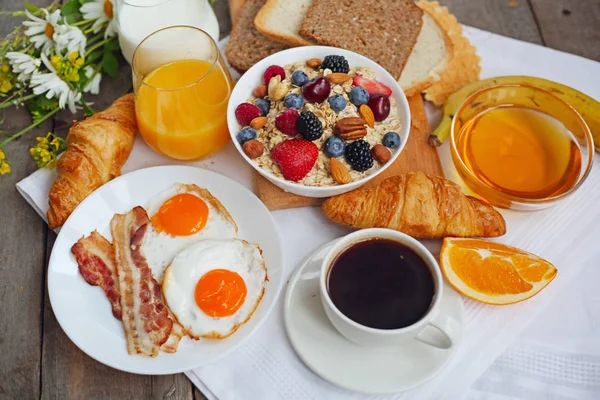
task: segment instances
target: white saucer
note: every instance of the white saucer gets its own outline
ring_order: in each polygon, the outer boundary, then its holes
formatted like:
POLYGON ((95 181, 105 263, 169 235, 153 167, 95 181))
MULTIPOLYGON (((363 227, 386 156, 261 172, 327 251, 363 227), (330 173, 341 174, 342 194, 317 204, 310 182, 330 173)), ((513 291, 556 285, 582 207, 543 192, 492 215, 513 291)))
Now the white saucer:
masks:
MULTIPOLYGON (((371 348, 357 345, 344 338, 330 323, 322 307, 319 295, 319 276, 321 263, 328 250, 336 241, 334 240, 317 249, 299 267, 289 281, 284 304, 284 321, 288 336, 293 347, 300 358, 310 369, 322 378, 337 386, 353 391, 371 394, 384 394, 400 392, 416 386, 430 379, 448 363, 456 349, 440 350, 414 340, 410 344, 394 347, 371 348)), ((445 282, 441 311, 450 314, 463 325, 463 306, 461 296, 445 282)))

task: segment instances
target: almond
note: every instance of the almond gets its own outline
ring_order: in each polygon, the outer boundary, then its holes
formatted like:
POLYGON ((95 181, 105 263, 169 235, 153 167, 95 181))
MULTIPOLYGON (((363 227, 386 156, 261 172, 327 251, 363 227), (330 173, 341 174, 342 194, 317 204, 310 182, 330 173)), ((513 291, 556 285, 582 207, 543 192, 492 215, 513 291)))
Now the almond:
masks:
POLYGON ((373 113, 369 106, 365 104, 362 104, 359 108, 359 113, 366 122, 366 123, 369 127, 374 128, 374 126, 375 118, 373 113))
POLYGON ((263 154, 264 150, 264 147, 262 143, 255 139, 245 142, 242 147, 244 151, 249 158, 254 159, 259 157, 263 154))
POLYGON ((341 84, 351 79, 352 78, 349 74, 343 73, 332 73, 325 76, 327 80, 331 83, 336 84, 341 84))
POLYGON ((347 169, 342 162, 335 158, 330 158, 330 171, 331 175, 335 181, 341 184, 345 184, 351 182, 352 179, 347 169))
POLYGON ((381 144, 376 144, 371 150, 371 151, 373 158, 381 164, 384 164, 389 161, 391 157, 391 151, 381 144))
POLYGON ((322 62, 319 58, 312 58, 308 60, 307 59, 306 64, 307 66, 313 69, 317 69, 321 66, 322 62))
POLYGON ((287 93, 289 88, 287 84, 281 82, 281 78, 279 75, 275 75, 270 79, 268 87, 268 95, 270 99, 274 101, 278 101, 284 98, 287 93))
POLYGON ((250 126, 255 129, 259 129, 265 126, 267 122, 267 117, 263 117, 265 116, 261 117, 257 117, 253 119, 250 123, 250 126))
POLYGON ((262 98, 266 96, 267 94, 267 86, 263 84, 261 84, 261 85, 255 88, 252 93, 254 97, 258 98, 262 98))
POLYGON ((357 117, 347 117, 337 121, 334 127, 334 133, 339 137, 344 140, 355 140, 360 139, 367 135, 367 131, 365 127, 366 122, 363 118, 357 117))

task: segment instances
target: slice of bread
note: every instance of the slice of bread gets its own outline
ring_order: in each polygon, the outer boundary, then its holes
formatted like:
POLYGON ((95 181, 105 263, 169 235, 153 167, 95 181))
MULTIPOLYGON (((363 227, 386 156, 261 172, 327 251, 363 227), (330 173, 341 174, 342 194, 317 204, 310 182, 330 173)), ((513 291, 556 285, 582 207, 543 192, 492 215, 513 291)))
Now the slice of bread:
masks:
POLYGON ((225 54, 231 66, 241 73, 243 73, 256 63, 266 57, 279 51, 286 49, 288 46, 272 40, 262 35, 255 29, 253 21, 256 15, 265 2, 265 0, 246 0, 239 13, 232 31, 229 42, 225 50, 225 54))
POLYGON ((306 39, 312 39, 321 44, 347 49, 363 55, 378 63, 388 71, 393 76, 398 79, 421 31, 423 11, 411 0, 314 0, 312 5, 300 29, 300 35, 306 39))
POLYGON ((440 74, 447 68, 448 64, 452 57, 452 44, 449 38, 433 18, 426 11, 423 15, 423 24, 415 45, 408 59, 398 82, 408 97, 421 92, 436 82, 440 80, 440 74))
POLYGON ((293 46, 302 46, 315 44, 315 42, 305 39, 299 35, 299 30, 314 0, 268 0, 258 13, 254 21, 254 25, 260 33, 276 41, 293 46))

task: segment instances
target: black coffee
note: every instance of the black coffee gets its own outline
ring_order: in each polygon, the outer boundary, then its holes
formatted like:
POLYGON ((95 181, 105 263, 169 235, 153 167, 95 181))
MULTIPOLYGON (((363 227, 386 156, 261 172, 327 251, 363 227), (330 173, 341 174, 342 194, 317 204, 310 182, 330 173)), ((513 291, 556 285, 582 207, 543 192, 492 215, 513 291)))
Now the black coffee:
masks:
POLYGON ((330 268, 328 280, 328 289, 330 297, 335 305, 344 315, 365 326, 381 329, 396 329, 409 326, 420 320, 428 311, 433 299, 435 289, 432 275, 426 262, 412 250, 404 245, 395 241, 386 239, 372 239, 354 244, 337 256, 330 268))

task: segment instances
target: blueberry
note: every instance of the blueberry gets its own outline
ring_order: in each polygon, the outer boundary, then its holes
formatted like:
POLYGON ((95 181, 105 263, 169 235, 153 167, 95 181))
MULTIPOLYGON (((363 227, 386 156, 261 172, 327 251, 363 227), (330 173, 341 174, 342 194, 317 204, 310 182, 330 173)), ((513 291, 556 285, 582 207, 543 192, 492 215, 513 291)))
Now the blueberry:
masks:
POLYGON ((338 113, 345 109, 347 102, 343 96, 341 95, 335 95, 330 97, 329 97, 328 101, 332 110, 338 113))
POLYGON ((289 108, 301 109, 303 107, 304 103, 304 99, 300 95, 296 94, 290 94, 285 97, 284 101, 285 105, 289 108))
POLYGON ((292 83, 295 85, 300 87, 305 85, 308 81, 308 77, 304 71, 300 70, 296 70, 292 75, 292 83))
POLYGON ((271 101, 267 99, 260 98, 256 100, 255 105, 262 111, 262 115, 265 116, 269 113, 270 108, 271 104, 271 101))
POLYGON ((340 138, 336 136, 331 136, 325 141, 324 146, 324 151, 327 156, 336 158, 342 156, 345 150, 345 142, 340 138))
POLYGON ((398 148, 400 145, 400 137, 397 132, 390 131, 392 132, 387 132, 384 136, 382 140, 382 142, 384 146, 389 148, 394 149, 398 148))
POLYGON ((239 143, 243 145, 247 141, 255 139, 257 137, 257 133, 255 129, 248 127, 247 127, 243 129, 236 135, 236 139, 237 139, 239 143))
POLYGON ((366 89, 365 89, 361 87, 353 87, 350 92, 349 97, 350 101, 356 106, 360 106, 360 105, 368 103, 370 97, 369 94, 366 89))

